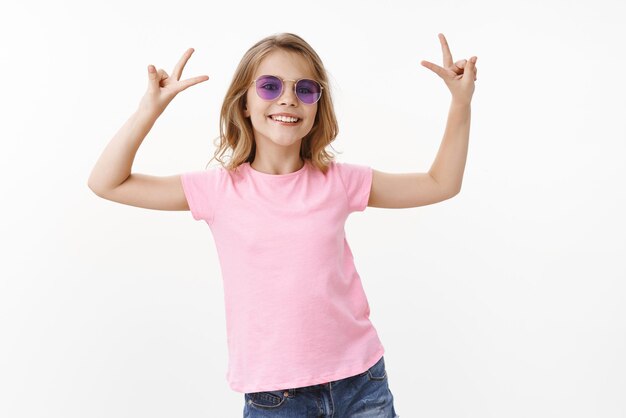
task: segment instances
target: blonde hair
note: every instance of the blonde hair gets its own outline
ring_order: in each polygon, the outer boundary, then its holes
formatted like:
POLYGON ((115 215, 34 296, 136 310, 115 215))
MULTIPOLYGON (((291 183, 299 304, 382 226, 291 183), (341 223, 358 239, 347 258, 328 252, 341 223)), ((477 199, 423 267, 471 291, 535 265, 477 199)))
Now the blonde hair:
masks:
POLYGON ((319 101, 314 123, 310 131, 302 140, 300 150, 300 158, 309 162, 326 174, 329 165, 334 159, 335 155, 326 151, 325 147, 335 140, 338 133, 338 125, 335 114, 327 74, 321 59, 309 44, 299 36, 291 33, 280 33, 266 37, 255 44, 245 53, 236 70, 223 102, 220 115, 220 136, 214 139, 219 140, 213 157, 210 161, 217 159, 229 172, 244 163, 253 161, 256 149, 252 124, 250 119, 245 117, 244 110, 248 88, 262 59, 274 50, 280 49, 298 54, 307 60, 312 66, 314 78, 323 86, 323 93, 319 101), (226 162, 220 158, 228 149, 233 153, 226 162))

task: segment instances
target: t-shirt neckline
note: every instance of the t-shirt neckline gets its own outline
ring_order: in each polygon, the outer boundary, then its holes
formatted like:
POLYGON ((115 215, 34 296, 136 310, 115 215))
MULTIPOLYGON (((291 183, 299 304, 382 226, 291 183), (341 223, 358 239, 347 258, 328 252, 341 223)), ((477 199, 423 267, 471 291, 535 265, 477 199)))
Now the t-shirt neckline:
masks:
POLYGON ((290 173, 284 174, 273 174, 265 173, 258 171, 251 167, 251 162, 245 162, 249 172, 256 176, 267 178, 274 178, 278 179, 294 177, 299 175, 304 172, 308 164, 308 160, 304 160, 303 166, 298 170, 290 173))

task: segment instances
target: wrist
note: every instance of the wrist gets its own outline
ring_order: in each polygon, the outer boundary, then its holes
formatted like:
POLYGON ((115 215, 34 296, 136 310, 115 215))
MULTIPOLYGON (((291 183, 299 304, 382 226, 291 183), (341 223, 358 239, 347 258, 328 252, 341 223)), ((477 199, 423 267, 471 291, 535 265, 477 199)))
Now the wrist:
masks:
POLYGON ((158 111, 158 110, 153 108, 149 108, 139 105, 135 112, 135 116, 139 119, 144 120, 142 121, 152 122, 156 121, 162 112, 158 111))
POLYGON ((453 97, 451 101, 451 105, 457 107, 470 107, 471 105, 471 98, 469 99, 464 99, 453 97))

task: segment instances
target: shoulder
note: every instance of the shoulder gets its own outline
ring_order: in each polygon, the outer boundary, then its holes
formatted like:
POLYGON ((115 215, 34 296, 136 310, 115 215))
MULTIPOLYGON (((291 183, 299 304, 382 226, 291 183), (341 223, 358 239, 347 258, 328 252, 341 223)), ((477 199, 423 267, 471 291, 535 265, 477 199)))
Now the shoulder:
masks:
POLYGON ((344 181, 352 179, 361 179, 370 180, 373 173, 373 169, 368 165, 360 163, 336 162, 334 164, 334 168, 344 181))

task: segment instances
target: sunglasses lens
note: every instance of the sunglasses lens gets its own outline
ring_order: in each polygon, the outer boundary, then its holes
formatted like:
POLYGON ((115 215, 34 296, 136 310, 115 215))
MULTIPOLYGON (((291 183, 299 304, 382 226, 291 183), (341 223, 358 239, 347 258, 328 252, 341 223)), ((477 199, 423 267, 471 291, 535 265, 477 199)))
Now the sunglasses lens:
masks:
POLYGON ((296 86, 296 93, 298 97, 303 103, 308 104, 314 104, 320 99, 321 95, 321 87, 319 83, 313 80, 303 79, 298 82, 296 86))
POLYGON ((258 96, 264 100, 273 100, 280 96, 282 89, 282 81, 276 77, 272 76, 263 76, 257 79, 256 85, 256 89, 258 96))
MULTIPOLYGON (((281 95, 283 87, 282 80, 274 76, 266 75, 258 78, 256 82, 256 90, 259 97, 269 101, 274 100, 281 95)), ((317 81, 306 79, 302 79, 297 82, 296 89, 296 95, 304 104, 314 104, 321 98, 321 86, 317 81)))

